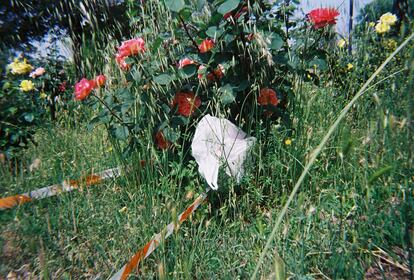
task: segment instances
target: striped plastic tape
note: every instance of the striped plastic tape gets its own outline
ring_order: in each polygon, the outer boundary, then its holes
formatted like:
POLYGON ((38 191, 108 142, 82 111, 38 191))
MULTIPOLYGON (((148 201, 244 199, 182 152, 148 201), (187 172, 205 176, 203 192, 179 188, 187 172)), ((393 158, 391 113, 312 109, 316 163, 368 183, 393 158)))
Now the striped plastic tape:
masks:
POLYGON ((190 217, 192 213, 194 213, 199 206, 206 198, 207 194, 210 189, 207 189, 206 191, 196 198, 194 202, 183 212, 178 216, 178 222, 173 222, 167 225, 164 230, 157 234, 136 253, 119 271, 110 278, 112 280, 122 280, 127 279, 134 269, 139 265, 141 261, 148 257, 160 244, 162 240, 164 240, 170 236, 179 226, 181 224, 190 217))
POLYGON ((61 184, 57 184, 41 188, 30 192, 7 197, 0 199, 0 210, 10 209, 16 206, 35 200, 37 200, 52 196, 54 196, 63 192, 68 192, 73 190, 79 188, 79 186, 89 186, 97 184, 106 179, 120 177, 120 167, 117 168, 109 169, 99 173, 89 175, 85 177, 78 180, 71 180, 65 181, 61 184))

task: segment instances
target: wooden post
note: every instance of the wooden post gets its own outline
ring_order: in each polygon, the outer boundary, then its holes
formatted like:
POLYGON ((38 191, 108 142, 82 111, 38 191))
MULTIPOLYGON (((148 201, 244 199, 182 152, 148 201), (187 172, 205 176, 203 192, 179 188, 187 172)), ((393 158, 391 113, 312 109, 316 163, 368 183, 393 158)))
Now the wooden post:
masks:
POLYGON ((352 53, 352 38, 353 20, 354 4, 354 0, 350 0, 349 9, 349 21, 348 32, 349 30, 348 39, 348 52, 350 56, 352 53))

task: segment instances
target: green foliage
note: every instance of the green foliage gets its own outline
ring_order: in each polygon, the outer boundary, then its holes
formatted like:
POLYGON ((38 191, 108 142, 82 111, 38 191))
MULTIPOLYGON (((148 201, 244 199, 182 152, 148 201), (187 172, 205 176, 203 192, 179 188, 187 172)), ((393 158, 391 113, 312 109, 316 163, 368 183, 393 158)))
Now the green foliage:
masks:
POLYGON ((48 117, 53 121, 58 120, 58 112, 67 109, 71 95, 66 94, 66 79, 62 61, 55 54, 41 59, 38 66, 44 68, 44 73, 38 76, 29 77, 29 73, 35 70, 36 67, 22 74, 13 74, 9 66, 4 66, 6 71, 4 78, 0 83, 0 153, 5 155, 9 158, 16 157, 21 149, 26 147, 33 138, 36 128, 44 124, 48 117), (28 91, 24 91, 20 85, 23 80, 29 81, 33 84, 33 88, 28 91))
POLYGON ((39 123, 43 112, 40 99, 31 91, 23 92, 20 88, 20 83, 23 78, 21 75, 14 75, 9 73, 6 78, 0 84, 0 153, 5 154, 8 158, 13 157, 18 150, 27 146, 29 142, 33 137, 34 129, 35 125, 39 123))
MULTIPOLYGON (((254 1, 249 7, 245 2, 229 0, 230 1, 216 1, 207 5, 205 10, 191 14, 190 9, 197 9, 197 5, 193 4, 186 5, 184 1, 165 1, 165 7, 151 1, 133 6, 143 14, 136 14, 130 21, 146 23, 137 27, 137 36, 145 40, 147 51, 136 56, 130 56, 124 60, 130 67, 129 71, 120 74, 116 65, 112 64, 106 75, 112 78, 111 87, 99 92, 101 112, 97 113, 94 123, 105 124, 115 138, 122 141, 126 151, 138 145, 147 145, 145 135, 149 132, 154 135, 160 131, 166 137, 166 141, 173 143, 172 149, 187 145, 192 136, 192 132, 198 119, 207 113, 224 116, 240 125, 249 132, 255 130, 258 123, 264 122, 268 125, 277 121, 288 128, 290 121, 288 115, 289 108, 292 104, 292 82, 298 77, 306 78, 316 66, 320 72, 328 71, 327 47, 333 36, 332 28, 312 29, 306 20, 292 20, 296 4, 281 3, 272 5, 254 1), (279 104, 257 104, 261 90, 267 88, 274 90, 279 104), (117 92, 128 89, 128 99, 117 92), (167 17, 166 21, 154 20, 159 17, 167 17), (121 128, 129 134, 116 133, 121 128), (187 61, 187 65, 179 66, 183 61, 187 61), (190 110, 192 101, 196 104, 190 110), (185 95, 187 100, 181 99, 185 95)), ((107 57, 116 56, 112 47, 104 50, 107 57)), ((98 104, 97 99, 91 99, 90 104, 98 104)))
MULTIPOLYGON (((35 187, 77 178, 85 172, 102 170, 120 165, 124 167, 123 176, 114 181, 109 180, 99 185, 31 203, 1 214, 0 246, 6 249, 13 245, 13 253, 1 257, 0 276, 15 270, 18 276, 27 277, 26 268, 36 277, 59 279, 100 277, 108 278, 143 245, 190 204, 196 195, 205 189, 205 183, 197 171, 197 165, 189 156, 189 142, 198 119, 207 113, 229 118, 257 138, 257 147, 253 150, 254 160, 245 166, 245 176, 240 184, 225 176, 220 177, 220 191, 213 192, 188 223, 183 223, 170 239, 165 241, 140 267, 137 277, 183 279, 244 279, 250 277, 277 217, 303 168, 310 156, 353 93, 402 39, 391 32, 380 36, 369 25, 363 25, 364 32, 355 34, 353 54, 336 46, 337 35, 330 26, 314 30, 306 20, 291 21, 295 5, 280 0, 274 7, 255 0, 243 11, 243 1, 232 10, 233 1, 133 1, 128 1, 131 27, 146 41, 147 52, 126 58, 130 71, 120 70, 114 58, 118 41, 100 45, 85 39, 82 54, 88 79, 102 73, 108 77, 105 87, 94 90, 89 99, 75 103, 67 102, 71 122, 80 114, 90 119, 88 129, 83 122, 69 127, 61 120, 50 130, 43 128, 35 135, 36 146, 31 144, 16 168, 8 168, 13 162, 0 163, 0 190, 3 196, 30 191, 35 187), (201 104, 188 116, 183 115, 175 99, 178 92, 187 99, 189 91, 201 98, 201 104), (278 106, 257 104, 262 88, 274 88, 279 99, 278 106), (153 148, 160 130, 163 134, 172 152, 161 153, 153 148), (215 39, 215 46, 206 53, 199 53, 198 46, 205 38, 215 39), (41 168, 31 171, 30 162, 39 158, 42 162, 41 168), (186 57, 196 63, 179 68, 178 62, 186 57), (224 5, 231 14, 226 20, 218 9, 224 5)), ((325 279, 408 278, 405 268, 412 262, 413 194, 413 119, 414 51, 412 47, 398 54, 355 106, 320 154, 298 196, 294 197, 291 205, 263 266, 259 272, 261 278, 325 279)), ((16 97, 37 96, 23 93, 17 88, 22 77, 6 76, 11 81, 0 94, 7 92, 10 105, 15 100, 21 107, 26 101, 18 101, 16 97)), ((57 70, 47 69, 50 75, 34 80, 39 91, 47 82, 55 86, 61 79, 57 70)), ((25 109, 17 115, 23 124, 35 123, 39 120, 32 109, 25 109)), ((74 74, 67 71, 69 83, 74 84, 74 74)))
MULTIPOLYGON (((396 13, 396 10, 394 8, 397 1, 393 0, 376 0, 366 5, 361 9, 360 14, 357 20, 363 24, 371 22, 376 22, 381 15, 390 12, 396 13)), ((407 8, 406 15, 413 21, 414 9, 414 0, 399 1, 402 2, 406 2, 407 8)))

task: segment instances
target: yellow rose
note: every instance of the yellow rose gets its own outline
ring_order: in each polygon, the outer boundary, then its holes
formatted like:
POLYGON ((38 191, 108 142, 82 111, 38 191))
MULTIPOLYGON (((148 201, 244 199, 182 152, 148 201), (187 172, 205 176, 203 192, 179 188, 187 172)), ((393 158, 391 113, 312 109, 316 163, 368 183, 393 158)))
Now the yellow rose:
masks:
POLYGON ((388 13, 383 14, 380 18, 379 20, 381 24, 382 23, 383 23, 391 26, 395 24, 397 20, 397 17, 391 13, 388 12, 388 13))
POLYGON ((39 96, 41 99, 46 99, 47 98, 47 94, 46 93, 42 91, 39 96))
POLYGON ((25 92, 26 92, 30 91, 34 89, 34 85, 32 81, 28 80, 23 80, 20 84, 20 89, 25 92))
POLYGON ((17 58, 8 66, 11 70, 11 73, 17 75, 25 74, 31 71, 34 68, 29 64, 28 64, 26 59, 23 60, 23 62, 20 62, 17 58))
POLYGON ((344 48, 345 47, 347 43, 345 39, 340 39, 337 44, 338 47, 340 48, 344 48))
POLYGON ((379 22, 375 27, 376 31, 378 34, 382 34, 388 32, 390 29, 390 25, 382 22, 379 22))

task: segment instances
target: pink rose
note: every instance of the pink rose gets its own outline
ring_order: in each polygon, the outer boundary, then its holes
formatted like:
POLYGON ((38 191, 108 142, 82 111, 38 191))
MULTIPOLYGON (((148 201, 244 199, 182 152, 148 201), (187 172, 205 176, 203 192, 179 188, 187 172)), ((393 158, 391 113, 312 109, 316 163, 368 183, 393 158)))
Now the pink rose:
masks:
POLYGON ((137 38, 135 39, 131 39, 123 42, 119 48, 118 49, 118 54, 123 57, 127 57, 129 56, 136 55, 145 51, 145 43, 143 39, 141 38, 137 38))
POLYGON ((44 68, 42 67, 37 67, 39 68, 35 69, 35 71, 31 72, 29 76, 32 78, 35 78, 42 75, 46 72, 44 68))
POLYGON ((74 93, 76 101, 77 100, 83 100, 89 96, 89 95, 96 85, 96 82, 93 80, 89 80, 85 78, 84 78, 79 81, 79 82, 75 84, 75 93, 74 93))
POLYGON ((117 53, 116 58, 115 56, 116 61, 122 70, 127 71, 125 70, 129 70, 130 66, 130 65, 125 62, 125 59, 128 57, 124 57, 118 54, 117 53))

